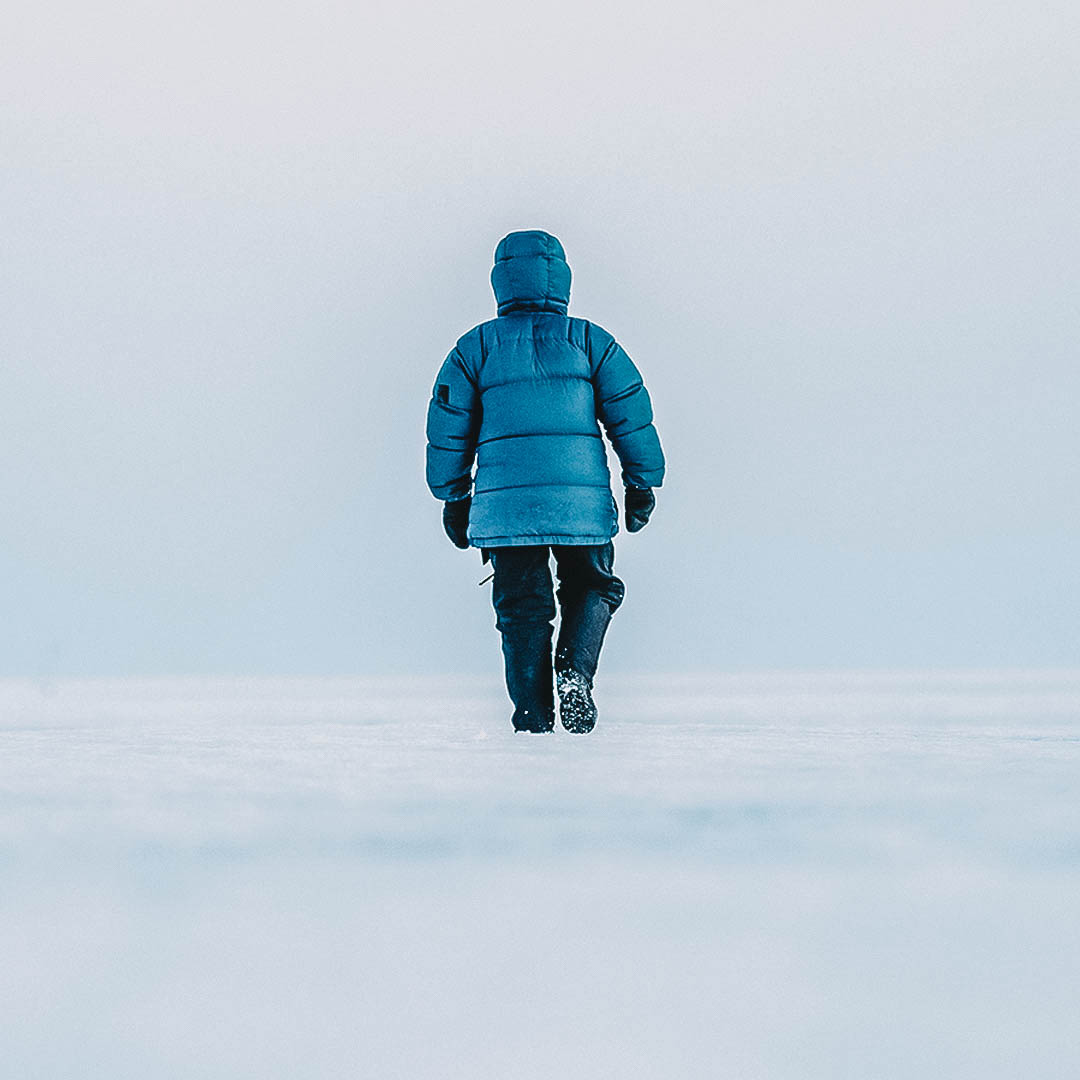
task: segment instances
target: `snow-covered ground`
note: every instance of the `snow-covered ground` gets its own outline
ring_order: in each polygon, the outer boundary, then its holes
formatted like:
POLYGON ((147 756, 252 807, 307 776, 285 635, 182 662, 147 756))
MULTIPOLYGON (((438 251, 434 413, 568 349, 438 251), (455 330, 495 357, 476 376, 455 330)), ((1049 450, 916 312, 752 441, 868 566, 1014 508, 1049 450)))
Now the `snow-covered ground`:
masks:
POLYGON ((1080 671, 1074 672, 775 674, 600 681, 600 723, 593 736, 513 736, 504 694, 497 682, 387 679, 0 681, 0 1075, 20 1078, 573 1077, 888 1078, 1076 1078, 1080 1064, 1080 671))

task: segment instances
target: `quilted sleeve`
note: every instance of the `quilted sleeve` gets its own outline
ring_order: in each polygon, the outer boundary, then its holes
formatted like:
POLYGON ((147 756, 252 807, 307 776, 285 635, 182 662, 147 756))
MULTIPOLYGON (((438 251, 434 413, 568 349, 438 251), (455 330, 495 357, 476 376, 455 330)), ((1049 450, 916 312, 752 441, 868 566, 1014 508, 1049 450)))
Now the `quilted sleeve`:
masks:
POLYGON ((432 494, 440 500, 454 501, 469 496, 471 488, 471 472, 476 450, 476 440, 480 424, 480 397, 460 347, 456 347, 445 360, 437 376, 428 410, 426 429, 427 436, 426 479, 432 494))
POLYGON ((664 456, 654 424, 650 397, 639 372, 632 360, 610 334, 595 325, 590 325, 588 349, 598 417, 620 461, 624 485, 645 488, 657 487, 662 484, 665 470, 664 456))

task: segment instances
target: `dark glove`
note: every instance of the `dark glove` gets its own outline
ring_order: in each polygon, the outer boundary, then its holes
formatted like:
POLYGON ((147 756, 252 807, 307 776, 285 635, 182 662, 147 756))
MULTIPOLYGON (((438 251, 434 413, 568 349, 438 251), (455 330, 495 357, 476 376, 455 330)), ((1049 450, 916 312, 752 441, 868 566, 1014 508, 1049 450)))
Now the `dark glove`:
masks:
POLYGON ((448 537, 458 548, 465 549, 469 547, 467 532, 471 502, 471 496, 463 499, 445 502, 443 510, 443 526, 448 537))
POLYGON ((648 522, 651 514, 656 504, 655 498, 650 488, 639 488, 628 486, 625 489, 624 505, 626 526, 628 531, 632 533, 641 530, 648 522))

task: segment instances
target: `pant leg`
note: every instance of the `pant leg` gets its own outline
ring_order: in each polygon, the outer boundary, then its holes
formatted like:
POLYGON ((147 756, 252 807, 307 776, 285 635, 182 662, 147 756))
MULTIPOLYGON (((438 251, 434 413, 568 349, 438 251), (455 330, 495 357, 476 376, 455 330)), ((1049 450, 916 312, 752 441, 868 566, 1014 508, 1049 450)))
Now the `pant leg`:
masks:
POLYGON ((547 546, 523 546, 489 549, 494 573, 492 598, 502 642, 507 690, 517 712, 543 716, 553 715, 553 682, 551 649, 555 609, 547 546))
POLYGON ((614 546, 609 542, 603 545, 587 546, 561 546, 553 548, 556 559, 559 582, 558 596, 561 613, 561 624, 556 653, 555 665, 557 670, 571 668, 585 676, 591 684, 596 672, 603 640, 611 618, 622 602, 625 591, 624 583, 613 574, 614 546))

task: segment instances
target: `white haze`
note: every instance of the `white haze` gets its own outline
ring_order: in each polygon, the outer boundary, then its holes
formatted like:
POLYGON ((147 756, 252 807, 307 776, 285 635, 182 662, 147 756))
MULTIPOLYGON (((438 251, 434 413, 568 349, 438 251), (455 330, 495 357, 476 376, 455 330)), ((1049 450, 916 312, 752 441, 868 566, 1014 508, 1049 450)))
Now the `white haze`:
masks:
POLYGON ((424 409, 436 368, 459 334, 494 312, 487 278, 493 245, 510 228, 542 226, 562 238, 575 274, 572 308, 617 334, 647 376, 670 468, 653 525, 616 547, 629 589, 605 658, 609 671, 792 666, 1065 664, 1075 660, 1079 639, 1077 368, 1078 20, 1074 4, 946 3, 581 5, 389 4, 8 5, 3 16, 0 309, 0 667, 11 673, 489 671, 499 660, 479 558, 450 548, 422 479, 424 409))

